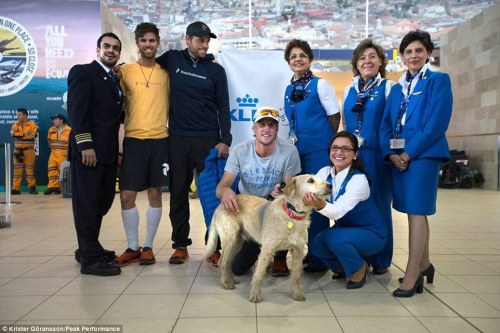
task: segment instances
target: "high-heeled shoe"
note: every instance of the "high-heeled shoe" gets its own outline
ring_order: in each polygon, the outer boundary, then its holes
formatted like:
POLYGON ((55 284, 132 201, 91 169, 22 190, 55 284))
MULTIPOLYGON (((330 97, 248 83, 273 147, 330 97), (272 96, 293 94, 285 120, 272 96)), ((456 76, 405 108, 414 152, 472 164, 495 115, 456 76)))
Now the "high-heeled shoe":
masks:
POLYGON ((355 289, 362 288, 366 282, 367 280, 367 274, 369 270, 369 268, 368 264, 365 264, 365 270, 363 278, 360 281, 356 282, 349 280, 347 283, 346 288, 349 289, 355 289))
POLYGON ((426 282, 432 284, 433 282, 435 271, 435 269, 431 262, 429 266, 429 267, 421 273, 424 276, 426 276, 426 282))
MULTIPOLYGON (((435 269, 431 262, 428 268, 423 271, 420 273, 421 275, 426 277, 426 279, 427 283, 432 284, 433 282, 435 271, 435 269)), ((401 283, 402 283, 404 278, 403 279, 402 277, 397 280, 401 283)))
POLYGON ((414 285, 411 289, 404 290, 399 288, 397 289, 393 292, 393 296, 398 297, 405 297, 405 298, 414 296, 415 293, 423 293, 423 277, 421 273, 414 285))

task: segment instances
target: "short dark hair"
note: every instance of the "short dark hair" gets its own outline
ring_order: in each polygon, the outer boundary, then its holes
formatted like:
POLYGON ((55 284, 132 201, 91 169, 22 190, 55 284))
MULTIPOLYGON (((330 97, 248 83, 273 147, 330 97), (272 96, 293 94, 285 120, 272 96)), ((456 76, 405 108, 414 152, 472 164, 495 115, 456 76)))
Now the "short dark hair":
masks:
POLYGON ((159 31, 158 27, 155 24, 147 22, 142 22, 144 23, 139 23, 136 27, 135 32, 134 30, 135 38, 136 42, 147 33, 151 33, 155 34, 156 38, 158 41, 160 40, 159 31))
POLYGON ((313 59, 313 53, 309 44, 305 41, 297 39, 292 39, 287 45, 285 50, 284 57, 287 63, 289 62, 290 54, 292 49, 294 48, 298 48, 304 51, 309 58, 312 63, 313 59))
MULTIPOLYGON (((328 155, 330 151, 330 148, 335 140, 335 139, 340 138, 346 138, 350 140, 354 153, 358 152, 359 149, 357 137, 353 134, 349 132, 345 131, 341 131, 335 134, 335 135, 330 142, 329 146, 328 147, 328 155)), ((351 165, 351 171, 356 170, 361 171, 359 172, 365 173, 362 160, 361 160, 359 154, 358 157, 354 160, 353 161, 351 165)), ((332 167, 333 166, 333 162, 331 162, 332 167)))
POLYGON ((407 48, 409 44, 415 41, 418 41, 422 43, 430 55, 434 49, 434 45, 431 38, 430 34, 428 32, 421 30, 417 30, 415 31, 411 31, 403 37, 399 47, 399 54, 403 54, 405 49, 407 48))
POLYGON ((101 46, 102 39, 105 37, 109 37, 118 40, 119 44, 120 52, 121 50, 121 46, 122 44, 118 36, 115 34, 111 32, 107 32, 105 33, 104 33, 98 38, 97 43, 97 47, 100 48, 101 46))
POLYGON ((372 40, 368 38, 360 42, 353 52, 353 56, 351 62, 352 66, 352 70, 355 76, 361 75, 357 67, 357 63, 362 55, 366 49, 371 48, 375 50, 381 61, 381 65, 378 72, 380 73, 381 77, 385 78, 386 74, 386 67, 388 63, 387 57, 382 47, 378 44, 377 44, 372 40))
POLYGON ((27 109, 23 108, 20 108, 16 110, 18 111, 16 112, 24 114, 26 117, 28 114, 28 113, 27 109))

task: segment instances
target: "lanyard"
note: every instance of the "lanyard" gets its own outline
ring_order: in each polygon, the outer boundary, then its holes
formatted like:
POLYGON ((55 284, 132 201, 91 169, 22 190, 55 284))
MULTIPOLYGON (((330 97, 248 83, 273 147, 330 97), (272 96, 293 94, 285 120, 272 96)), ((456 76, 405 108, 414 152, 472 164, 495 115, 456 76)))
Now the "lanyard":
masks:
POLYGON ((292 84, 292 88, 290 98, 289 96, 291 112, 290 119, 291 130, 296 133, 296 124, 295 119, 296 121, 295 108, 297 103, 300 102, 305 99, 310 91, 307 89, 313 77, 310 77, 305 83, 304 85, 299 84, 295 85, 292 84), (301 91, 299 95, 294 97, 297 93, 295 90, 299 87, 300 86, 299 92, 300 91, 301 91))
POLYGON ((407 111, 411 95, 411 85, 414 78, 417 77, 420 72, 416 72, 412 75, 408 71, 406 80, 409 81, 406 97, 402 92, 402 96, 398 114, 396 123, 395 132, 395 139, 398 139, 401 133, 403 125, 402 124, 402 120, 407 111))
POLYGON ((351 110, 356 113, 357 127, 355 133, 360 134, 362 130, 363 116, 363 112, 365 111, 364 106, 370 95, 375 87, 375 86, 378 81, 372 78, 367 81, 365 85, 360 77, 359 84, 359 91, 360 91, 357 95, 357 101, 351 110))
MULTIPOLYGON (((333 190, 327 201, 331 203, 335 202, 335 201, 339 198, 340 194, 344 192, 351 175, 351 171, 350 170, 348 174, 342 183, 340 188, 338 192, 336 194, 335 198, 333 198, 333 190)), ((330 173, 325 181, 332 185, 332 187, 335 185, 331 173, 330 173)))
POLYGON ((296 103, 295 102, 291 102, 290 108, 291 106, 291 111, 290 120, 291 130, 295 132, 295 107, 296 103))

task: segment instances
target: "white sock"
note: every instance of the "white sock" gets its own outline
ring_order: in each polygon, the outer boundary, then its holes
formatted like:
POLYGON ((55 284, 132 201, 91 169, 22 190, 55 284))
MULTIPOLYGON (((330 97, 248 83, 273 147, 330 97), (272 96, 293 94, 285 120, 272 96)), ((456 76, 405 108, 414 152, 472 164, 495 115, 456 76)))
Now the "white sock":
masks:
POLYGON ((145 239, 144 246, 145 247, 153 248, 153 242, 161 219, 162 211, 162 207, 154 208, 148 205, 146 214, 147 224, 146 235, 145 239))
POLYGON ((128 242, 128 248, 135 250, 139 249, 138 233, 139 219, 139 215, 138 210, 136 206, 132 208, 127 210, 121 210, 122 219, 128 242))

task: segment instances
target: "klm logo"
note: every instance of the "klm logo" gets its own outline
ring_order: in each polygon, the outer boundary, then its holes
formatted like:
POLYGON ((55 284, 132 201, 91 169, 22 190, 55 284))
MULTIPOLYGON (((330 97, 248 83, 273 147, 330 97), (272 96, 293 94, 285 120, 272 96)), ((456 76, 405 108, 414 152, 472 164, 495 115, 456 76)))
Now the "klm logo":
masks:
POLYGON ((257 105, 260 99, 256 98, 253 98, 247 93, 243 98, 239 97, 235 99, 238 104, 238 108, 232 109, 230 112, 232 122, 233 121, 243 121, 252 122, 252 121, 257 110, 257 105))

